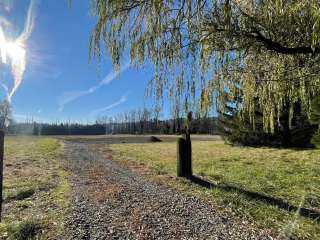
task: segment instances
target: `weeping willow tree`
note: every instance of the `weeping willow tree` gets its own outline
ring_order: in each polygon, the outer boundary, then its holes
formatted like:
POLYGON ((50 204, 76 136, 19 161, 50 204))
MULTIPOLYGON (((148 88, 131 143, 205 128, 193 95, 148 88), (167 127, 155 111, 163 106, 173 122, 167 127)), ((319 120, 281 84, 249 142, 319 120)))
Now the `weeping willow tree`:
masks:
POLYGON ((312 110, 312 100, 315 95, 320 93, 319 61, 320 51, 320 2, 315 0, 124 0, 120 1, 110 0, 91 0, 92 12, 97 18, 97 23, 93 31, 90 42, 91 56, 101 58, 105 48, 111 56, 115 67, 119 68, 123 59, 130 54, 131 63, 137 66, 151 63, 155 72, 150 84, 150 94, 161 102, 164 97, 170 98, 172 103, 180 109, 206 112, 216 103, 218 110, 225 107, 222 100, 225 91, 240 87, 243 93, 240 116, 247 116, 254 125, 255 119, 254 111, 257 107, 262 110, 263 131, 273 132, 283 112, 286 111, 291 122, 295 105, 299 103, 301 109, 309 117, 312 110))

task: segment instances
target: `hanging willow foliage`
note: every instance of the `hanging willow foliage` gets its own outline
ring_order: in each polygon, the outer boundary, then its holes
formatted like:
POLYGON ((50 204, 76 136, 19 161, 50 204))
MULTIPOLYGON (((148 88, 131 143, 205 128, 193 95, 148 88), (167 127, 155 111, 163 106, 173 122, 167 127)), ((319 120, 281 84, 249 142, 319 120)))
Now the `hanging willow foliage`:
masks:
MULTIPOLYGON (((205 113, 215 102, 213 98, 219 99, 225 91, 233 92, 234 88, 241 88, 244 94, 241 106, 241 114, 248 114, 253 123, 255 104, 263 111, 263 122, 265 131, 273 131, 277 117, 286 108, 292 109, 295 103, 299 102, 308 114, 312 111, 311 103, 313 96, 320 93, 319 63, 320 49, 320 3, 314 0, 124 0, 91 0, 93 13, 98 20, 92 35, 90 44, 91 56, 100 58, 104 47, 110 53, 115 66, 119 68, 122 57, 130 52, 131 62, 136 65, 149 64, 154 65, 154 77, 150 85, 154 96, 159 100, 166 95, 171 99, 176 109, 182 109, 181 104, 187 113, 192 107, 205 113)), ((224 106, 218 102, 218 109, 224 106)))

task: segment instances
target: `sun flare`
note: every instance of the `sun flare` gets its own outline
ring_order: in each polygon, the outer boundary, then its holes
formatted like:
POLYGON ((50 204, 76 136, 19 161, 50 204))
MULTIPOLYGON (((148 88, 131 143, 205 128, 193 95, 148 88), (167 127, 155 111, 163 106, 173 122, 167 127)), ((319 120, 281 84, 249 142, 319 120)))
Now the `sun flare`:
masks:
POLYGON ((0 63, 5 64, 9 64, 11 67, 11 71, 14 79, 14 83, 13 87, 10 92, 7 93, 7 98, 9 102, 10 102, 13 95, 21 83, 26 66, 26 48, 22 38, 18 38, 15 40, 7 40, 6 36, 3 30, 0 25, 0 63))
POLYGON ((0 34, 0 47, 1 61, 4 63, 6 63, 8 58, 13 62, 22 61, 25 59, 26 51, 24 46, 19 40, 15 41, 7 41, 4 35, 5 34, 0 34))
POLYGON ((18 41, 14 42, 7 42, 6 46, 7 50, 7 51, 8 56, 13 60, 11 61, 16 61, 23 60, 25 57, 26 51, 23 45, 23 44, 18 41))
POLYGON ((14 39, 8 38, 10 32, 10 27, 8 27, 13 25, 0 14, 0 65, 4 64, 10 66, 13 79, 13 85, 10 91, 4 82, 0 81, 0 87, 2 86, 5 90, 7 94, 7 98, 10 103, 11 99, 22 82, 24 74, 26 69, 27 63, 27 53, 30 49, 27 46, 27 42, 33 32, 35 17, 34 11, 35 11, 37 4, 36 5, 37 0, 30 0, 30 2, 23 30, 18 37, 14 39))

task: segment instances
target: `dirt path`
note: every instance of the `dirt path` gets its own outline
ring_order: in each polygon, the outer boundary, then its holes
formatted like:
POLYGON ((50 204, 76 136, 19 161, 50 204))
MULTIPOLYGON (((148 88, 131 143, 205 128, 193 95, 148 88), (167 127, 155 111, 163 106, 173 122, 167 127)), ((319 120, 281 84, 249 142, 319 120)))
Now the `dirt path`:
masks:
POLYGON ((94 151, 90 144, 66 142, 66 152, 68 159, 68 168, 73 174, 72 185, 73 191, 71 207, 66 223, 67 232, 65 238, 70 239, 270 239, 252 227, 221 214, 195 198, 178 192, 169 188, 152 183, 115 162, 108 156, 103 157, 94 151))

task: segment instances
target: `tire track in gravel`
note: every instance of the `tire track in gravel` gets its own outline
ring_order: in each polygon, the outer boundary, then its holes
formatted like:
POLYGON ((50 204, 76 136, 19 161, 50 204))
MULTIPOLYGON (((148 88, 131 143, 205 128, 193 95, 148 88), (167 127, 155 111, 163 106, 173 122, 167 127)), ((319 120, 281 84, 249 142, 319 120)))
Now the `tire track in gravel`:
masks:
POLYGON ((66 232, 65 239, 191 239, 270 239, 265 233, 255 230, 253 226, 241 222, 219 212, 194 197, 181 193, 167 187, 150 182, 115 162, 111 157, 103 157, 93 150, 90 144, 70 142, 66 142, 67 169, 71 172, 72 191, 71 204, 65 224, 66 232))

